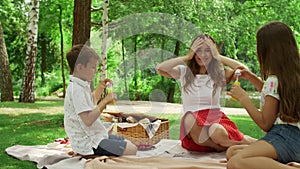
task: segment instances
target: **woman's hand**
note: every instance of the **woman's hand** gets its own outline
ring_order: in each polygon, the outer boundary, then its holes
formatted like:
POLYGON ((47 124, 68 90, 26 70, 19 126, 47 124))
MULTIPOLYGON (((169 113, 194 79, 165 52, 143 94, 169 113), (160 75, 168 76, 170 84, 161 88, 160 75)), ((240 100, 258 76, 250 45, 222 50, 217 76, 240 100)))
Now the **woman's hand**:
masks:
POLYGON ((183 60, 186 62, 192 59, 193 59, 194 56, 197 50, 203 45, 204 41, 204 39, 198 38, 192 43, 192 44, 187 55, 183 56, 183 60))
POLYGON ((232 86, 231 90, 226 93, 235 99, 239 101, 243 99, 244 97, 248 97, 247 92, 238 85, 232 85, 232 86))
POLYGON ((221 60, 220 56, 221 57, 217 48, 216 44, 210 39, 206 37, 205 40, 205 42, 210 48, 212 56, 217 60, 220 61, 221 60))

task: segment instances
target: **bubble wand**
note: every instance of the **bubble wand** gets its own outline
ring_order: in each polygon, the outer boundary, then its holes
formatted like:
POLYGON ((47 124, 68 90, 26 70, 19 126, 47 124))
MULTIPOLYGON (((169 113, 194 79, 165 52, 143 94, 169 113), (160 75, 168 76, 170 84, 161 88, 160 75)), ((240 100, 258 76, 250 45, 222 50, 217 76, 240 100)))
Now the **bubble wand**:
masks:
MULTIPOLYGON (((240 86, 240 82, 238 81, 239 77, 240 75, 241 77, 241 72, 238 68, 234 73, 236 77, 236 79, 234 83, 234 85, 240 86)), ((233 100, 237 100, 232 97, 231 98, 233 100)))
MULTIPOLYGON (((113 88, 113 84, 111 82, 107 82, 106 85, 106 86, 108 89, 108 93, 112 93, 113 91, 112 86, 113 88)), ((116 101, 114 100, 110 103, 112 104, 116 104, 116 101)))

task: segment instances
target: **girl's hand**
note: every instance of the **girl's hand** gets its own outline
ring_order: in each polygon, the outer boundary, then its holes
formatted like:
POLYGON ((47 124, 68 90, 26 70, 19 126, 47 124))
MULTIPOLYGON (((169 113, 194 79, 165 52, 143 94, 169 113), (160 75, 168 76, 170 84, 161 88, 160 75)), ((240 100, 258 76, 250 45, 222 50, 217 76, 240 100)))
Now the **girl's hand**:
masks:
POLYGON ((232 86, 231 90, 226 93, 235 99, 239 101, 244 97, 248 97, 248 96, 245 90, 243 89, 238 85, 232 85, 232 86))
MULTIPOLYGON (((248 69, 243 67, 241 67, 237 69, 240 69, 241 75, 238 77, 241 78, 248 80, 252 78, 252 77, 256 77, 257 76, 248 69)), ((234 78, 236 78, 235 76, 234 78)))

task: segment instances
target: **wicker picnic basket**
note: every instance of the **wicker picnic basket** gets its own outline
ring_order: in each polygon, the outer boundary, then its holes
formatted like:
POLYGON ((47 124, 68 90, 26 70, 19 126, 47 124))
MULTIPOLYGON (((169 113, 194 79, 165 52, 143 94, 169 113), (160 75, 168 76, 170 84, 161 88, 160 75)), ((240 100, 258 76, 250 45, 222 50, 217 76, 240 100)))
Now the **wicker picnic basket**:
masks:
MULTIPOLYGON (((161 118, 157 118, 157 120, 161 120, 160 126, 159 127, 154 136, 150 139, 146 131, 142 125, 138 124, 132 127, 122 128, 118 126, 117 127, 117 134, 123 136, 127 139, 131 141, 133 144, 138 145, 142 145, 140 144, 147 145, 152 145, 157 143, 162 139, 169 139, 169 123, 168 119, 161 118)), ((111 113, 111 112, 109 113, 115 115, 115 113, 111 113)))
POLYGON ((143 126, 139 124, 133 127, 124 128, 118 127, 117 128, 117 134, 123 136, 127 139, 131 141, 134 145, 147 144, 152 145, 157 143, 162 139, 169 139, 169 121, 167 120, 162 121, 157 131, 154 136, 150 139, 147 133, 143 127, 143 126))

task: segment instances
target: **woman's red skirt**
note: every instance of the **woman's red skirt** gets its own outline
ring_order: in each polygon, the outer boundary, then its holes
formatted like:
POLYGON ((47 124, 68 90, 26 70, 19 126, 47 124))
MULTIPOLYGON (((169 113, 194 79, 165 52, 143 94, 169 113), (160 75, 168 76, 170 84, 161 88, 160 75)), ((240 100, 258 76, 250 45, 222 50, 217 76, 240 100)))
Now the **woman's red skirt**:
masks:
POLYGON ((180 139, 182 142, 182 147, 188 150, 192 151, 205 152, 209 152, 216 151, 216 150, 210 147, 198 145, 190 138, 188 138, 184 128, 183 122, 187 114, 191 113, 195 118, 198 126, 209 126, 215 123, 217 123, 221 125, 227 130, 229 137, 229 139, 237 141, 241 141, 244 137, 243 133, 240 132, 234 122, 233 122, 219 109, 205 109, 207 110, 202 110, 194 112, 188 112, 183 116, 181 120, 180 131, 180 139))

